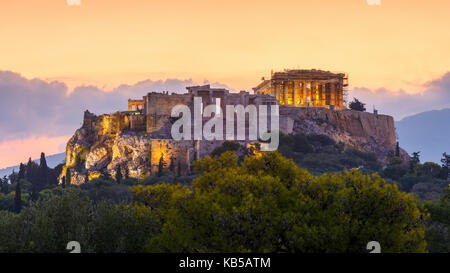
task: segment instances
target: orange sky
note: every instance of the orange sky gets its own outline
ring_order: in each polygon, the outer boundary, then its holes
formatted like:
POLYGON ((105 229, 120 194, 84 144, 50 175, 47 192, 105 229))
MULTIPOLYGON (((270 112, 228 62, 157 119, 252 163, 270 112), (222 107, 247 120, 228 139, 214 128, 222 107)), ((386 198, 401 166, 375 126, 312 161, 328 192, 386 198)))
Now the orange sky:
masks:
POLYGON ((450 15, 450 0, 383 0, 381 6, 370 6, 363 0, 280 0, 276 1, 256 0, 160 0, 82 0, 81 6, 68 6, 64 0, 0 0, 0 68, 21 73, 25 76, 64 80, 73 85, 80 83, 94 83, 111 87, 120 83, 132 83, 143 79, 188 78, 224 82, 237 89, 248 89, 257 84, 261 76, 270 74, 270 69, 297 68, 319 68, 349 72, 352 86, 403 88, 409 89, 411 83, 419 83, 441 75, 450 68, 450 15))
POLYGON ((70 136, 62 136, 60 137, 51 138, 47 137, 30 137, 29 139, 12 141, 8 141, 0 143, 0 168, 12 166, 17 165, 21 162, 25 164, 30 156, 33 159, 39 159, 42 151, 45 151, 46 155, 50 155, 58 153, 64 151, 64 144, 69 140, 70 136))
MULTIPOLYGON (((351 86, 362 86, 370 88, 384 87, 394 90, 402 88, 409 92, 418 92, 417 85, 442 75, 450 69, 450 0, 382 0, 382 6, 370 6, 363 0, 158 0, 81 0, 81 6, 68 6, 65 0, 0 0, 0 69, 17 72, 29 78, 60 79, 73 87, 79 84, 94 84, 111 88, 122 83, 134 83, 143 79, 191 78, 198 82, 205 80, 224 83, 235 89, 248 89, 257 85, 261 77, 270 75, 271 69, 298 68, 315 68, 349 72, 351 86)), ((52 151, 66 140, 56 139, 41 142, 43 146, 50 145, 52 151)), ((9 154, 3 151, 0 155, 0 167, 13 162, 9 154)))

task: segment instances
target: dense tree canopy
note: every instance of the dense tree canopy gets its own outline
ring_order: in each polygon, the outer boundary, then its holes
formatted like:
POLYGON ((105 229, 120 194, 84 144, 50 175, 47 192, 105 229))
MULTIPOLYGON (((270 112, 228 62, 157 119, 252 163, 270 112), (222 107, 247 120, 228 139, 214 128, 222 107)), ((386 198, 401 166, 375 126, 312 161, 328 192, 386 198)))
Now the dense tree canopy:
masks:
POLYGON ((428 162, 421 164, 418 159, 414 164, 393 156, 383 171, 373 154, 344 148, 326 136, 314 135, 282 135, 280 149, 288 158, 277 152, 263 153, 238 157, 234 151, 221 151, 214 157, 207 157, 194 163, 195 175, 183 177, 175 174, 162 166, 162 175, 150 176, 142 180, 129 178, 126 170, 113 178, 103 177, 78 186, 67 183, 57 187, 53 180, 62 168, 48 169, 47 176, 50 181, 32 199, 33 182, 43 174, 36 163, 22 164, 20 170, 2 181, 0 195, 0 252, 64 252, 68 241, 76 240, 82 244, 82 252, 339 252, 367 252, 366 245, 369 241, 380 241, 383 252, 449 252, 449 190, 438 199, 433 196, 448 187, 447 174, 444 166, 428 162), (410 191, 422 199, 436 199, 431 202, 417 201, 413 195, 401 191, 410 191), (314 166, 314 174, 297 166, 306 167, 314 166), (320 166, 329 168, 332 164, 335 171, 324 171, 320 166), (381 177, 373 172, 379 169, 381 177), (430 193, 430 187, 437 188, 430 193))
POLYGON ((418 208, 415 197, 399 191, 395 185, 388 184, 377 175, 370 176, 364 175, 356 170, 339 174, 327 174, 317 177, 311 175, 277 153, 265 153, 261 158, 247 157, 239 166, 237 156, 231 152, 226 152, 218 158, 206 158, 196 162, 195 169, 200 175, 193 183, 191 188, 185 186, 163 185, 143 187, 137 186, 133 188, 137 202, 150 208, 162 217, 164 223, 160 234, 153 237, 148 247, 149 251, 174 252, 364 252, 367 242, 374 240, 380 241, 384 252, 424 252, 426 245, 424 238, 424 215, 418 208))

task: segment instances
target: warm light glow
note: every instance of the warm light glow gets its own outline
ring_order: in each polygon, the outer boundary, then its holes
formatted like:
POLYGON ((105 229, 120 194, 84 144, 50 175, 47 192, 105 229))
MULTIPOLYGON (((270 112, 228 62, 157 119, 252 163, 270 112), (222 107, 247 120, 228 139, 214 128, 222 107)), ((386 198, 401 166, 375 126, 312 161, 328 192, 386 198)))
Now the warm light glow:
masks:
POLYGON ((90 181, 94 179, 100 178, 101 177, 101 173, 98 171, 91 171, 93 172, 89 172, 88 177, 88 181, 90 181))
POLYGON ((0 144, 0 168, 3 168, 16 165, 21 162, 26 163, 29 157, 33 159, 37 159, 40 157, 40 153, 43 152, 47 155, 50 155, 63 152, 65 151, 65 146, 67 142, 71 136, 62 136, 53 138, 47 137, 31 137, 23 140, 19 140, 7 141, 0 144))
POLYGON ((81 6, 70 7, 64 1, 48 0, 33 1, 27 0, 6 0, 1 3, 0 16, 0 51, 1 69, 17 71, 28 77, 39 77, 64 80, 72 85, 82 83, 112 86, 124 83, 132 83, 145 79, 190 78, 201 83, 204 79, 226 83, 238 90, 253 88, 262 76, 270 76, 270 70, 301 67, 306 68, 321 68, 348 72, 353 86, 405 88, 409 91, 410 83, 421 83, 446 72, 450 66, 450 37, 446 35, 450 26, 450 0, 413 1, 407 0, 383 1, 382 5, 375 8, 370 6, 363 0, 287 0, 282 2, 273 0, 230 0, 226 1, 192 0, 149 1, 133 0, 83 0, 81 6), (262 15, 269 16, 270 20, 262 20, 262 15))

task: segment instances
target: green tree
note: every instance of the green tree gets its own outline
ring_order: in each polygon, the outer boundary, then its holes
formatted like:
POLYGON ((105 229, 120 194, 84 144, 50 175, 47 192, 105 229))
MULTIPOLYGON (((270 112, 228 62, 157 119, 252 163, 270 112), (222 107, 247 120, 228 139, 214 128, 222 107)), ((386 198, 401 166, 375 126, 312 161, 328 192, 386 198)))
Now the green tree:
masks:
POLYGON ((8 211, 0 210, 0 253, 11 253, 24 252, 26 248, 25 243, 24 232, 22 227, 24 222, 20 214, 16 214, 12 212, 8 211))
POLYGON ((383 247, 383 252, 424 252, 426 245, 424 238, 424 215, 419 208, 415 196, 398 191, 398 187, 387 183, 376 174, 369 176, 355 170, 338 174, 325 174, 319 177, 313 176, 276 152, 265 153, 260 157, 246 157, 240 165, 237 156, 234 152, 225 152, 219 157, 207 157, 194 163, 194 168, 199 177, 193 181, 192 188, 179 185, 136 186, 132 188, 137 203, 149 208, 163 220, 161 234, 153 236, 148 247, 148 251, 175 252, 366 252, 366 243, 375 240, 379 241, 383 247))
POLYGON ((78 241, 83 247, 82 252, 89 252, 89 241, 93 211, 93 207, 91 202, 77 190, 69 190, 61 195, 52 196, 48 199, 41 199, 36 202, 32 203, 30 207, 24 210, 21 215, 30 232, 28 245, 29 251, 41 253, 57 253, 66 252, 65 247, 69 241, 78 241))
POLYGON ((153 234, 159 231, 160 227, 155 217, 150 210, 144 207, 121 204, 115 204, 111 202, 107 202, 103 201, 94 207, 94 216, 92 220, 92 235, 89 243, 94 252, 99 253, 138 253, 145 252, 145 247, 150 241, 153 234))
POLYGON ((0 176, 0 192, 4 194, 8 194, 9 190, 8 189, 8 179, 5 175, 2 179, 0 176))
POLYGON ((22 180, 20 179, 25 179, 26 177, 26 169, 24 164, 20 163, 19 171, 18 176, 18 181, 22 180))
POLYGON ((120 184, 122 180, 122 173, 121 168, 119 165, 116 167, 116 171, 115 178, 116 182, 120 184))
POLYGON ((447 155, 447 153, 443 153, 443 158, 441 159, 443 174, 444 172, 443 178, 449 180, 450 180, 450 155, 447 155))
POLYGON ((434 201, 426 203, 426 207, 430 215, 427 225, 426 235, 426 239, 428 243, 428 248, 430 252, 445 253, 450 253, 450 188, 446 188, 441 196, 440 201, 434 201))
POLYGON ((383 175, 388 178, 395 180, 398 180, 406 174, 408 173, 409 168, 402 158, 395 156, 390 158, 386 168, 383 171, 383 175))
POLYGON ((52 192, 48 192, 36 202, 25 208, 18 214, 0 210, 0 253, 9 252, 18 253, 22 252, 55 253, 67 253, 66 246, 69 241, 77 241, 81 243, 83 253, 95 252, 99 253, 126 252, 131 253, 144 252, 153 234, 162 229, 155 214, 149 209, 143 206, 128 204, 118 204, 108 201, 93 202, 78 189, 72 188, 65 190, 56 187, 52 192))
POLYGON ((359 99, 354 98, 354 99, 351 103, 350 101, 349 108, 352 110, 358 111, 362 111, 362 112, 366 111, 365 104, 358 100, 359 99))
POLYGON ((70 168, 67 168, 65 178, 65 184, 64 184, 66 187, 71 185, 71 173, 70 168))
POLYGON ((433 162, 426 162, 423 164, 419 164, 416 168, 416 172, 417 176, 422 177, 420 176, 428 177, 439 178, 441 174, 441 166, 433 162))
POLYGON ((171 157, 170 159, 169 170, 173 173, 175 173, 175 161, 174 157, 171 157))
POLYGON ((26 178, 30 183, 35 184, 36 184, 36 179, 38 176, 38 172, 39 166, 29 158, 28 162, 26 166, 26 178))
POLYGON ((38 194, 40 190, 40 184, 39 167, 36 163, 32 161, 30 157, 26 166, 26 180, 30 182, 31 184, 31 200, 36 201, 38 197, 38 194))
POLYGON ((127 166, 125 166, 124 176, 125 180, 126 180, 130 178, 129 175, 129 170, 127 166))
POLYGON ((38 176, 37 183, 38 191, 42 190, 48 183, 48 175, 49 169, 46 162, 45 154, 43 153, 41 153, 40 159, 40 163, 38 171, 38 176))
POLYGON ((21 181, 18 181, 16 184, 15 192, 14 205, 14 211, 19 214, 22 209, 22 202, 21 185, 21 181))
POLYGON ((241 147, 239 143, 234 141, 224 141, 222 145, 218 147, 217 147, 211 152, 211 156, 213 157, 215 156, 219 156, 223 153, 227 151, 239 151, 237 150, 241 147))
POLYGON ((410 172, 413 173, 414 173, 415 170, 417 166, 420 162, 420 152, 413 152, 411 160, 409 162, 410 168, 410 172))
POLYGON ((395 157, 400 157, 400 148, 398 140, 396 143, 395 153, 395 157))
POLYGON ((164 168, 166 167, 166 163, 164 161, 164 155, 162 154, 159 160, 158 168, 158 172, 157 174, 158 176, 162 176, 163 174, 164 168))

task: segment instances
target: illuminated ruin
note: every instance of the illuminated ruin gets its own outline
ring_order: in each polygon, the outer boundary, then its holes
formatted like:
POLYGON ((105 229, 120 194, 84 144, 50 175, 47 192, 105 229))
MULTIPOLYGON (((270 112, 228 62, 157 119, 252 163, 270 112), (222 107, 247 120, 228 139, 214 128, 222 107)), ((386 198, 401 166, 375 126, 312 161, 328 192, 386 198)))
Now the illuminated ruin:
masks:
POLYGON ((264 79, 260 84, 253 89, 256 94, 268 94, 276 97, 280 105, 303 107, 323 107, 340 110, 345 109, 344 102, 344 98, 348 84, 348 76, 344 73, 333 73, 328 71, 314 70, 285 70, 281 72, 272 73, 270 81, 264 79))
POLYGON ((138 111, 143 110, 144 106, 144 100, 140 100, 130 99, 128 101, 128 111, 138 111))

